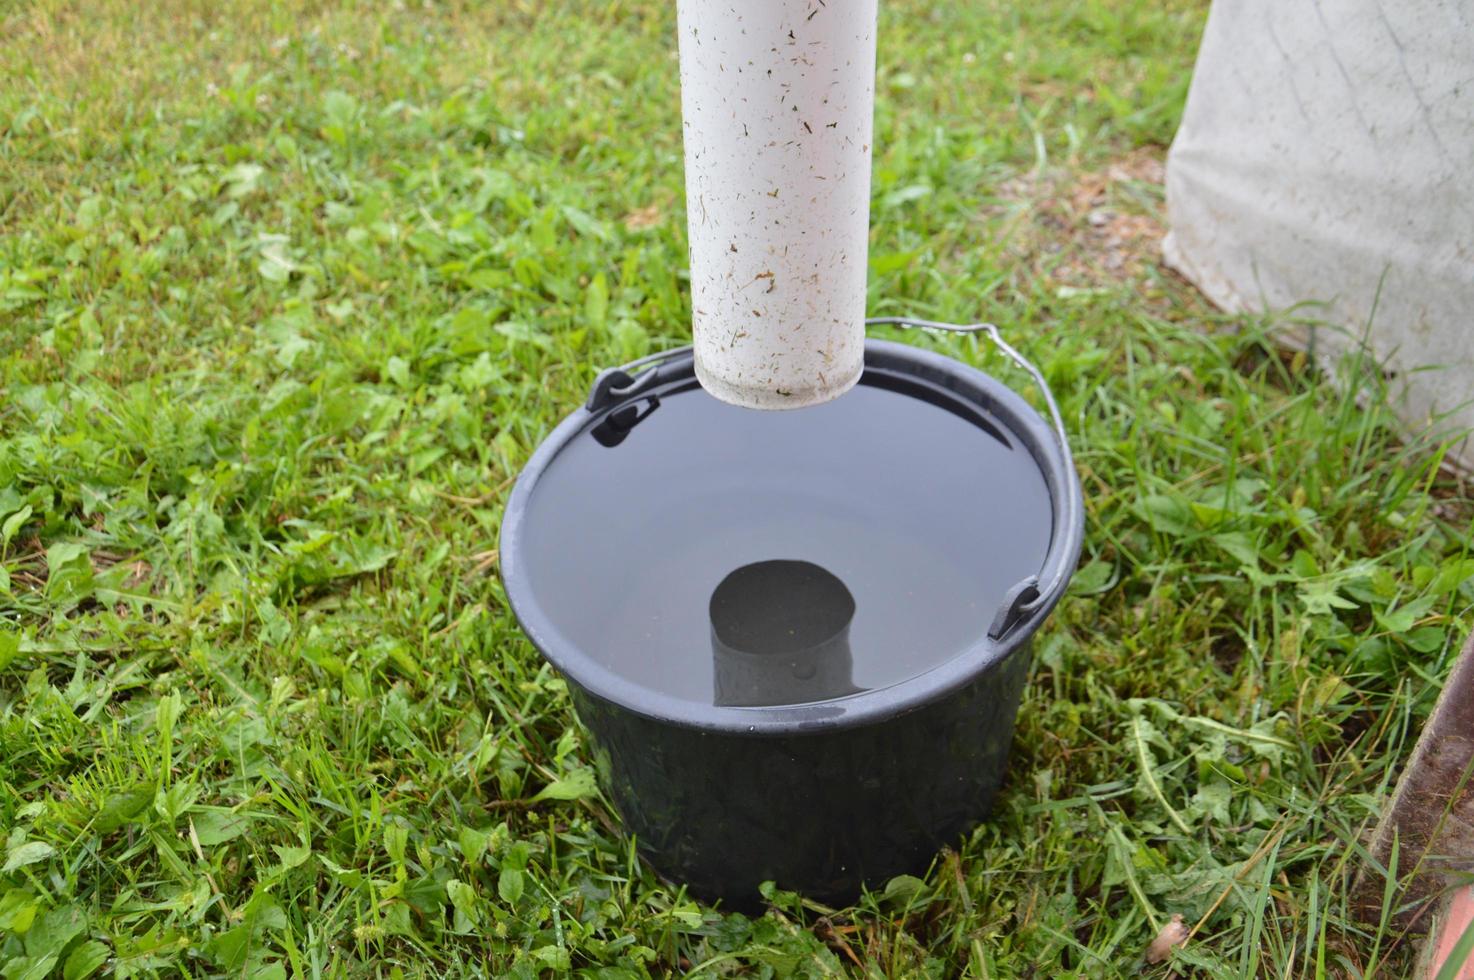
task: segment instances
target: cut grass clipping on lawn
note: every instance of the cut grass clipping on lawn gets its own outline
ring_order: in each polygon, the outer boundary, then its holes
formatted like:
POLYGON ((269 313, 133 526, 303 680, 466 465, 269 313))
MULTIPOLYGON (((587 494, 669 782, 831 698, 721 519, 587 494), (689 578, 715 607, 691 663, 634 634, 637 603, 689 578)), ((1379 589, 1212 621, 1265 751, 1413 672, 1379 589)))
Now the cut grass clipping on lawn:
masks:
MULTIPOLYGON (((1439 475, 1436 446, 1402 443, 1371 370, 1340 391, 1274 349, 1270 323, 1218 317, 1156 263, 1161 161, 1185 92, 1205 5, 1179 2, 886 2, 880 42, 870 312, 991 321, 1044 368, 1067 416, 1089 505, 1086 553, 1070 594, 1039 638, 1007 784, 991 817, 920 877, 891 880, 852 909, 826 910, 774 891, 769 914, 751 919, 702 906, 642 869, 595 784, 564 687, 515 627, 496 576, 496 531, 511 478, 557 419, 581 402, 597 369, 685 341, 688 331, 673 5, 663 0, 422 6, 41 0, 0 13, 0 829, 0 968, 6 976, 664 976, 1403 977, 1413 953, 1402 930, 1354 923, 1347 892, 1361 834, 1385 798, 1471 617, 1467 501, 1439 475), (1145 964, 1149 944, 1177 914, 1192 931, 1164 964, 1145 964)), ((1027 390, 1008 364, 968 339, 901 335, 992 371, 1027 390)))

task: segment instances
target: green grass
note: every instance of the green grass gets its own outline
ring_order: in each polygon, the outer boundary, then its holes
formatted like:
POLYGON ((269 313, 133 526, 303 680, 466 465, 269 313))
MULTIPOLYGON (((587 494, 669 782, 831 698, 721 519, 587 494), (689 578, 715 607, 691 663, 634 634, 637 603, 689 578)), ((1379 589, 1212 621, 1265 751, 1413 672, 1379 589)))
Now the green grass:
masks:
MULTIPOLYGON (((496 575, 496 532, 511 477, 601 367, 683 341, 689 329, 671 2, 217 5, 43 2, 0 9, 0 830, 0 972, 7 976, 645 975, 1035 977, 1403 977, 1413 944, 1392 924, 1357 925, 1348 909, 1359 836, 1376 813, 1472 617, 1466 500, 1438 474, 1436 447, 1404 444, 1374 384, 1341 393, 1274 349, 1271 323, 1216 316, 1140 248, 1122 265, 1084 218, 1089 208, 1148 225, 1161 218, 1161 187, 1112 166, 1162 156, 1184 97, 1204 6, 1127 0, 884 4, 876 146, 871 312, 993 319, 1044 367, 1065 409, 1089 501, 1086 553, 1073 590, 1039 640, 1008 783, 992 817, 918 880, 899 879, 850 910, 820 910, 779 892, 766 916, 723 915, 662 884, 634 860, 614 815, 586 783, 587 749, 562 685, 515 628, 496 575), (1197 930, 1172 963, 1142 969, 1145 947, 1173 913, 1197 930)), ((1005 364, 968 340, 907 337, 1013 377, 1005 364)))

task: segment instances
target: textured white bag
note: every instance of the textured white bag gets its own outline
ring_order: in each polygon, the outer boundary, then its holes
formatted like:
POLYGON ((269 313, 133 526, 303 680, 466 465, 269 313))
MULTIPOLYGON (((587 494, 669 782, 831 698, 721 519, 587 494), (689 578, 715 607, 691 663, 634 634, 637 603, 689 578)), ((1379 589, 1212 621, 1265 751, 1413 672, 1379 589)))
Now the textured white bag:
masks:
MULTIPOLYGON (((1474 4, 1466 0, 1296 0, 1219 0, 1212 5, 1182 122, 1168 158, 1166 189, 1171 230, 1163 245, 1166 259, 1226 311, 1282 310, 1310 301, 1306 314, 1344 329, 1317 328, 1300 336, 1330 366, 1365 335, 1377 360, 1396 378, 1393 388, 1407 423, 1420 428, 1441 414, 1440 430, 1474 428, 1474 4)), ((1460 461, 1474 465, 1474 443, 1464 442, 1460 461)))

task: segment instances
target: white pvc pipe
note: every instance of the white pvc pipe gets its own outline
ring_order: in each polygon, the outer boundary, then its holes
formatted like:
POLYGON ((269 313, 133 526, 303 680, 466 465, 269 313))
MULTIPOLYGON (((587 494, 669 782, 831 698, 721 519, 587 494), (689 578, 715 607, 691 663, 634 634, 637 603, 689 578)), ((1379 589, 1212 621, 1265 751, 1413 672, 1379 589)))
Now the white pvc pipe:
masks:
POLYGON ((721 400, 746 407, 770 409, 803 407, 836 398, 859 380, 863 359, 877 0, 677 0, 696 373, 704 388, 721 400))

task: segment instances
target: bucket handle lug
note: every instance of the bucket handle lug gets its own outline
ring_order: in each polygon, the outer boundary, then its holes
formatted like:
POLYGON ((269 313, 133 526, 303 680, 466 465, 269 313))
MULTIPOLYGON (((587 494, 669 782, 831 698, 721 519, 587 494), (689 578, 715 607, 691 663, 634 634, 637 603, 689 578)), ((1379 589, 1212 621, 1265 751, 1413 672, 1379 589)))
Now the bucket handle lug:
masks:
MULTIPOLYGON (((1027 373, 1035 383, 1048 409, 1048 418, 1063 455, 1067 473, 1074 471, 1074 463, 1061 412, 1042 371, 1020 352, 1004 340, 998 327, 988 322, 960 324, 905 317, 887 317, 867 318, 866 327, 884 325, 941 332, 985 334, 1004 355, 1027 373)), ((1048 560, 1038 575, 1026 578, 1009 590, 989 631, 990 639, 999 640, 1015 625, 1025 619, 1062 588, 1073 570, 1073 562, 1066 556, 1057 555, 1048 560)), ((1067 493, 1065 503, 1066 513, 1061 515, 1065 521, 1078 520, 1078 516, 1067 511, 1075 501, 1067 493)))
POLYGON ((645 370, 637 375, 641 369, 653 366, 689 353, 693 349, 689 345, 662 351, 637 359, 619 367, 606 368, 597 375, 585 406, 589 412, 597 412, 604 408, 638 395, 655 381, 659 374, 657 370, 645 370))
POLYGON ((1028 605, 1039 598, 1038 576, 1029 576, 1012 587, 1006 595, 988 631, 988 637, 996 641, 1000 639, 1019 621, 1027 617, 1028 605))

